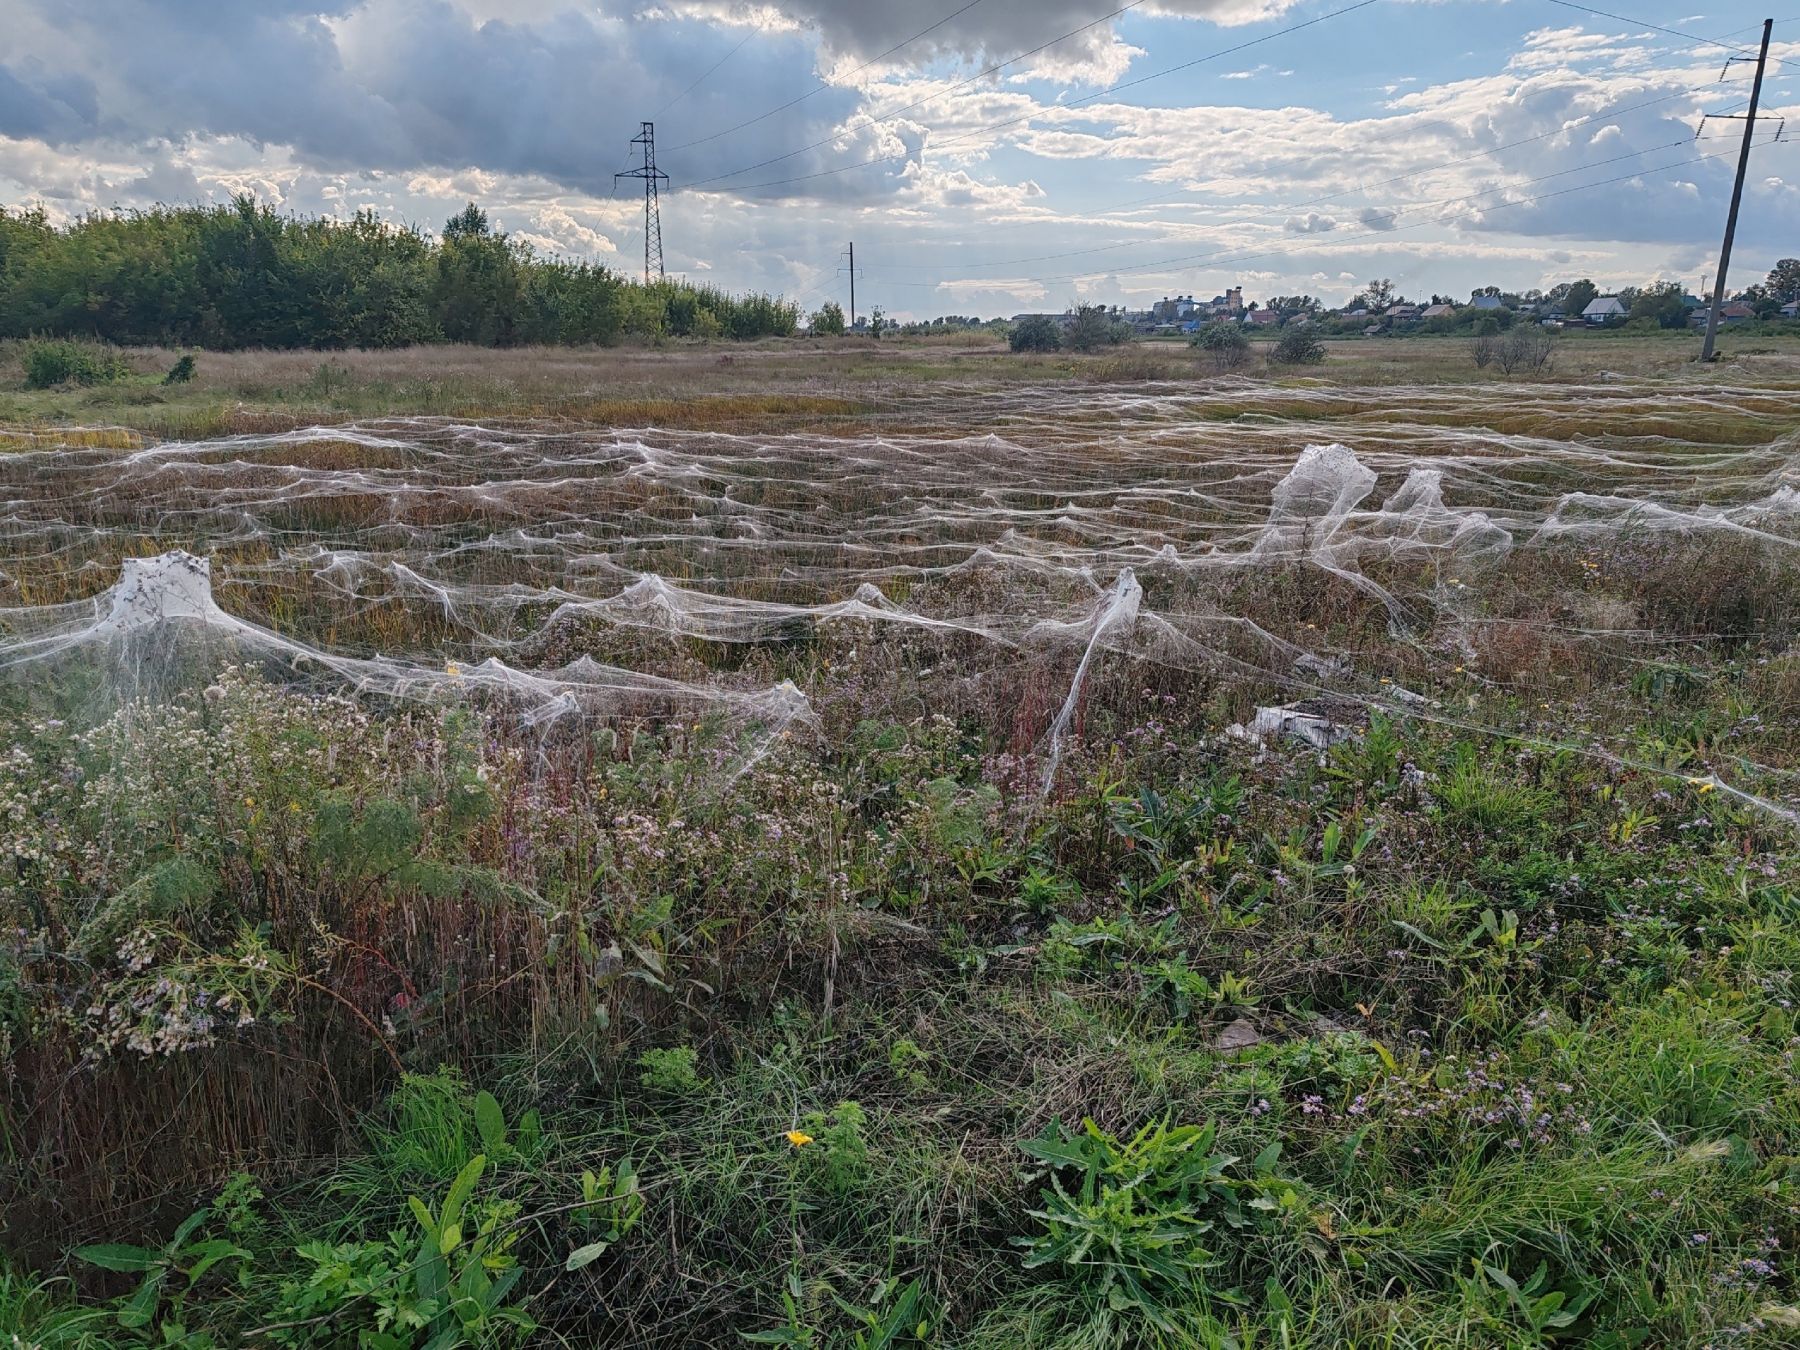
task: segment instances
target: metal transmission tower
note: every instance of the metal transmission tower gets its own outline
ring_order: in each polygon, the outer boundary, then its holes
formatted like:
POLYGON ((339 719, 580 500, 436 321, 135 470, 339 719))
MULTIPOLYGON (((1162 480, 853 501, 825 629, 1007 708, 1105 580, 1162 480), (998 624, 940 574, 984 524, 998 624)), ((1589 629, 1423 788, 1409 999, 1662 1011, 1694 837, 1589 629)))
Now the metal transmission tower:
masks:
POLYGON ((660 226, 658 182, 667 182, 669 177, 656 166, 654 143, 654 122, 642 121, 640 134, 629 143, 642 148, 643 163, 640 167, 615 174, 615 183, 622 177, 642 179, 644 183, 645 205, 645 254, 644 279, 647 286, 654 277, 660 281, 665 275, 660 226))

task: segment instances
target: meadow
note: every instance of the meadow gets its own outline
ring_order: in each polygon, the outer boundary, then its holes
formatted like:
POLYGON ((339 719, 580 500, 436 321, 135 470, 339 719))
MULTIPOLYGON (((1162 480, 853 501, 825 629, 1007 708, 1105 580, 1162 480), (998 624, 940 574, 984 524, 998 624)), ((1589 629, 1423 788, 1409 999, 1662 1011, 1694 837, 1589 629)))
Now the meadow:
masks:
POLYGON ((1190 349, 1148 342, 1088 356, 1019 357, 982 338, 611 348, 200 353, 190 381, 160 382, 183 352, 130 349, 122 376, 88 387, 26 389, 15 343, 0 359, 0 1331, 16 1346, 610 1346, 1282 1347, 1785 1346, 1800 1340, 1800 1031, 1793 974, 1800 948, 1800 349, 1740 343, 1709 369, 1661 337, 1572 335, 1547 377, 1476 371, 1454 341, 1332 342, 1324 365, 1217 375, 1190 349))

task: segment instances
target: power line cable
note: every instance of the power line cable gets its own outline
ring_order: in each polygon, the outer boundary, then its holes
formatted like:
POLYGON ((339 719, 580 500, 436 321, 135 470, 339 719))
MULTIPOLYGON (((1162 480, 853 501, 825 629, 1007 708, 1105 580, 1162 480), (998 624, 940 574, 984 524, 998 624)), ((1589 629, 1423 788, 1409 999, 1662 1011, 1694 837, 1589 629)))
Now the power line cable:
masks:
POLYGON ((826 90, 838 87, 845 81, 891 56, 980 4, 984 0, 970 0, 966 4, 941 18, 926 28, 849 71, 839 82, 823 81, 813 89, 759 115, 714 133, 673 146, 667 153, 671 153, 719 139, 756 124, 789 109, 826 90))
MULTIPOLYGON (((1131 0, 1125 4, 1102 16, 1034 48, 992 65, 961 81, 910 102, 844 130, 859 130, 866 126, 876 126, 977 83, 1002 69, 1039 54, 1069 39, 1110 21, 1147 1, 1131 0)), ((685 184, 686 188, 694 188, 771 165, 832 143, 842 134, 835 133, 810 144, 789 152, 704 179, 685 184)))
MULTIPOLYGON (((1074 107, 1236 54, 1374 5, 1379 0, 1357 0, 1357 2, 1273 32, 1143 76, 1120 82, 1091 94, 1064 102, 1059 108, 1074 107)), ((809 181, 882 163, 910 159, 911 151, 872 158, 803 175, 745 185, 733 185, 730 190, 745 192, 809 181)), ((1035 108, 1030 112, 981 127, 943 141, 936 148, 946 147, 1030 120, 1040 115, 1040 110, 1035 108)), ((741 169, 686 185, 690 189, 747 171, 741 169)), ((1052 46, 1070 34, 1044 45, 1052 46)))
MULTIPOLYGON (((1468 219, 1466 215, 1452 212, 1440 216, 1396 226, 1298 243, 1284 248, 1273 248, 1239 254, 1223 253, 1183 255, 1140 264, 1104 269, 1106 274, 1145 272, 1176 265, 1206 265, 1213 266, 1259 260, 1317 248, 1334 247, 1357 240, 1390 236, 1397 232, 1468 219)), ((1728 157, 1736 152, 1730 150, 1697 156, 1547 193, 1476 208, 1478 214, 1533 204, 1646 176, 1671 171, 1696 163, 1728 157)), ((1091 271, 1017 279, 1022 282, 1040 285, 1051 282, 1078 280, 1097 275, 1091 271)), ((950 278, 944 283, 905 283, 882 280, 884 285, 933 289, 959 281, 986 281, 982 278, 950 278)), ((1529 181, 1545 181, 1560 174, 1529 181)), ((1506 185, 1515 188, 1526 184, 1506 185)), ((1468 196, 1485 195, 1485 191, 1468 196)))
MULTIPOLYGON (((1280 210, 1299 210, 1473 161, 1556 136, 1594 122, 1618 117, 1678 98, 1707 91, 1724 82, 1720 79, 1707 84, 1679 90, 1621 108, 1611 108, 1571 122, 1562 123, 1544 132, 1481 151, 1443 161, 1436 164, 1361 186, 1273 208, 1280 210)), ((1112 214, 1131 206, 1166 202, 1175 203, 1183 199, 1157 193, 1108 206, 1102 214, 1112 214)), ((980 264, 971 263, 964 266, 1011 265, 1018 262, 1043 260, 1027 258, 980 264)), ((1698 39, 1691 44, 1696 47, 1716 45, 1709 39, 1698 39)), ((1109 245, 1104 248, 1074 252, 1096 252, 1130 245, 1109 245)))
MULTIPOLYGON (((1550 0, 1554 5, 1650 29, 1664 34, 1681 38, 1691 44, 1715 47, 1753 57, 1757 55, 1756 49, 1694 34, 1656 24, 1630 16, 1603 10, 1578 3, 1574 0, 1550 0)), ((1769 57, 1772 63, 1778 65, 1785 64, 1777 58, 1769 57)))
MULTIPOLYGON (((1623 108, 1609 109, 1575 121, 1562 124, 1548 131, 1485 150, 1439 162, 1420 169, 1298 202, 1272 205, 1251 220, 1260 219, 1263 214, 1299 210, 1422 176, 1546 139, 1597 121, 1608 120, 1660 103, 1716 87, 1719 81, 1710 85, 1697 86, 1623 108)), ((1141 241, 1126 242, 1040 255, 957 264, 963 268, 1011 266, 1141 246, 1141 241)), ((924 270, 941 267, 939 263, 925 264, 892 264, 907 270, 924 270)), ((1105 215, 1137 203, 1128 202, 1105 208, 1105 215)), ((1143 200, 1158 201, 1158 196, 1143 200)), ((1726 104, 1727 109, 1738 105, 1726 104)))
POLYGON ((753 38, 761 34, 764 25, 760 21, 722 57, 698 77, 686 88, 672 98, 655 112, 653 120, 659 120, 671 109, 692 93, 713 74, 729 61, 753 38))

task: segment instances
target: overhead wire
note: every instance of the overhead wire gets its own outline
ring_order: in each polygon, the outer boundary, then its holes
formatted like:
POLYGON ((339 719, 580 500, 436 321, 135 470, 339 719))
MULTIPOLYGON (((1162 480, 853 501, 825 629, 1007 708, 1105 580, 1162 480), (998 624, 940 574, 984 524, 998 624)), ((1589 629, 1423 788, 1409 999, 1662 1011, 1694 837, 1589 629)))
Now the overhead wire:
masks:
POLYGON ((657 120, 682 101, 735 56, 751 39, 759 35, 763 30, 763 23, 759 21, 723 56, 699 76, 688 86, 659 108, 653 116, 653 120, 657 120))
MULTIPOLYGON (((1270 205, 1246 222, 1224 222, 1220 224, 1249 223, 1268 214, 1296 211, 1416 178, 1560 135, 1596 121, 1608 120, 1661 103, 1717 87, 1720 81, 1708 85, 1696 86, 1622 108, 1612 108, 1572 122, 1563 123, 1549 131, 1481 151, 1439 162, 1417 170, 1296 202, 1270 205)), ((1050 254, 956 264, 963 268, 1010 266, 1142 246, 1143 241, 1134 240, 1050 254)), ((942 267, 939 263, 925 264, 892 264, 907 270, 924 270, 942 267)), ((1108 215, 1138 203, 1128 202, 1107 207, 1099 214, 1108 215)))
MULTIPOLYGON (((1063 108, 1074 107, 1244 51, 1376 4, 1380 0, 1358 0, 1354 3, 1262 36, 1129 80, 1118 82, 1092 94, 1070 100, 1058 106, 1063 108)), ((912 152, 901 152, 801 175, 754 184, 731 186, 732 191, 752 191, 814 180, 885 162, 910 159, 912 152)), ((1031 120, 1040 114, 1034 111, 985 126, 940 142, 938 149, 1031 120)), ((736 172, 685 185, 690 189, 720 178, 734 176, 736 172)), ((1044 46, 1053 46, 1060 38, 1044 46)))
POLYGON ((969 0, 965 4, 908 38, 847 72, 837 81, 822 81, 813 89, 759 115, 713 133, 669 147, 669 154, 723 138, 792 108, 826 90, 839 87, 846 81, 920 40, 945 24, 983 3, 983 0, 969 0))
MULTIPOLYGON (((1574 0, 1550 0, 1550 3, 1566 8, 1653 30, 1660 33, 1681 38, 1690 43, 1715 47, 1749 56, 1758 55, 1757 49, 1655 24, 1638 18, 1581 4, 1574 0)), ((1771 56, 1768 60, 1773 64, 1782 66, 1786 63, 1779 58, 1771 56)))
MULTIPOLYGON (((1183 255, 1139 264, 1049 276, 1007 279, 1012 282, 1042 285, 1049 282, 1082 280, 1096 275, 1113 275, 1144 272, 1177 265, 1221 265, 1248 262, 1320 248, 1339 246, 1359 240, 1382 237, 1434 224, 1453 223, 1486 213, 1529 205, 1654 174, 1669 172, 1696 163, 1733 156, 1735 149, 1694 156, 1551 192, 1475 208, 1471 213, 1454 212, 1401 225, 1300 242, 1284 247, 1263 249, 1245 253, 1224 252, 1183 255)), ((980 281, 984 278, 952 278, 937 283, 905 283, 878 277, 873 279, 887 286, 933 290, 961 281, 980 281)), ((1546 181, 1573 171, 1562 171, 1533 181, 1546 181)), ((1468 195, 1480 196, 1499 188, 1468 195)), ((1444 199, 1458 202, 1468 197, 1444 199)))
POLYGON ((1079 27, 1064 33, 1034 48, 993 64, 958 82, 862 122, 787 153, 706 178, 683 184, 684 188, 692 189, 771 165, 832 143, 846 131, 880 125, 941 98, 947 97, 981 81, 1007 67, 1028 59, 1111 20, 1143 4, 1147 0, 1129 0, 1129 2, 1079 27))

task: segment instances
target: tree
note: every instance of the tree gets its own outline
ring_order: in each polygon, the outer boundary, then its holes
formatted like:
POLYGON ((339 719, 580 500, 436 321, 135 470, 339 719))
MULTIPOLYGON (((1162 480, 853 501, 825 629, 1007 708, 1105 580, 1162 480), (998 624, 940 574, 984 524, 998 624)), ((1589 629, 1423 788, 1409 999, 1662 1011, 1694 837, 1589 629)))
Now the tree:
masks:
POLYGON ((1350 308, 1364 308, 1375 314, 1386 309, 1396 302, 1396 292, 1391 279, 1382 278, 1368 283, 1364 290, 1352 300, 1350 308))
POLYGON ((1800 300, 1800 258, 1786 258, 1777 262, 1766 278, 1765 285, 1770 294, 1783 304, 1800 300))
POLYGON ((810 330, 814 336, 843 336, 846 330, 846 323, 843 309, 835 302, 829 301, 824 304, 811 316, 810 330))
POLYGON ((1062 337, 1059 325, 1049 315, 1028 315, 1012 326, 1009 338, 1009 347, 1014 352, 1055 352, 1061 348, 1062 337))
POLYGON ((462 211, 448 220, 443 228, 443 238, 447 241, 481 238, 491 234, 487 214, 471 200, 462 211))
POLYGON ((1269 358, 1273 362, 1284 365, 1315 364, 1322 362, 1326 354, 1324 344, 1303 327, 1290 327, 1284 329, 1269 358))
POLYGON ((1683 289, 1677 282, 1653 283, 1641 290, 1633 297, 1628 313, 1628 319, 1645 325, 1652 324, 1665 329, 1686 328, 1688 312, 1683 297, 1683 289))
POLYGON ((1274 310, 1285 317, 1298 314, 1313 315, 1320 309, 1320 302, 1310 295, 1301 294, 1290 296, 1273 296, 1267 303, 1266 308, 1274 310))
POLYGON ((1569 284, 1562 297, 1561 304, 1562 313, 1569 316, 1580 316, 1593 301, 1600 296, 1599 288, 1590 280, 1584 279, 1569 284))
POLYGON ((1112 318, 1103 306, 1082 304, 1078 307, 1067 334, 1068 345, 1078 351, 1085 353, 1093 352, 1102 346, 1117 343, 1120 339, 1112 318))
POLYGON ((879 306, 872 308, 869 324, 871 334, 875 339, 879 340, 882 334, 890 325, 885 315, 885 311, 879 306))

